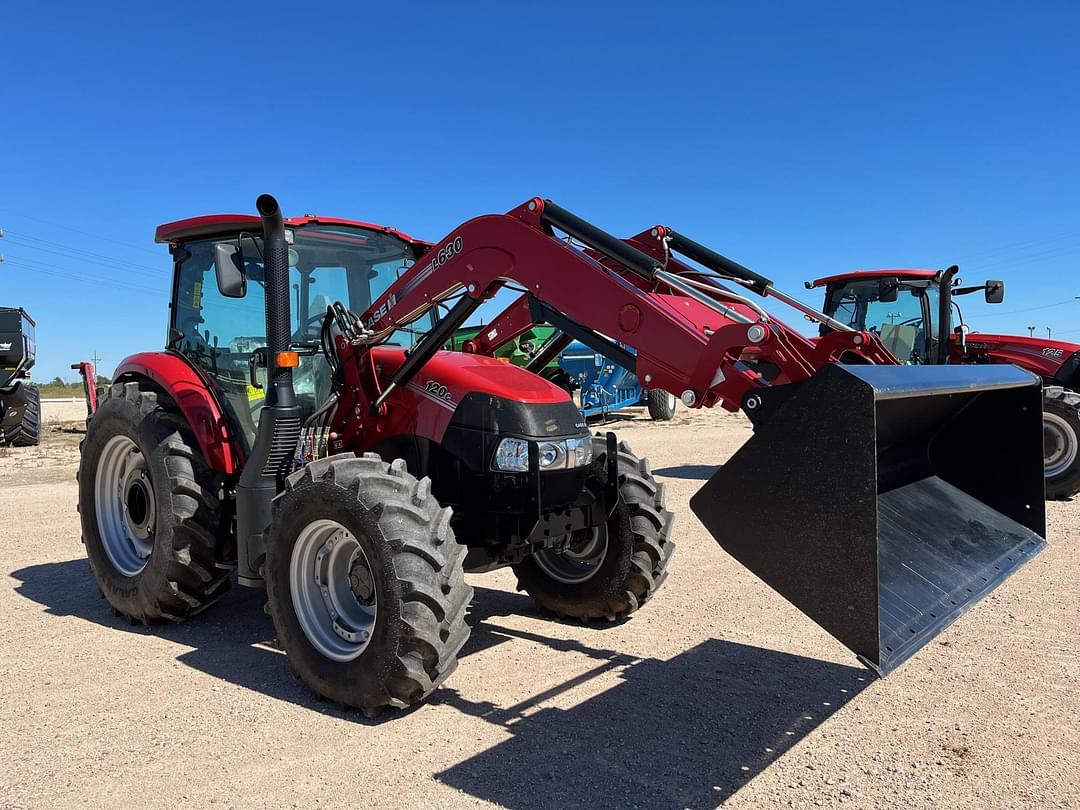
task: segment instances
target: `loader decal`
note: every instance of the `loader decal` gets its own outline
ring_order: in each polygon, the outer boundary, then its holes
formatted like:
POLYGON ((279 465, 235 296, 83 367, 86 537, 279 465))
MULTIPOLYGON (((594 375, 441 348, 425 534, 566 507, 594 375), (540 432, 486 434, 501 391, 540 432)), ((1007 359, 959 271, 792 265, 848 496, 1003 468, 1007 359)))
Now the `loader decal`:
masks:
POLYGON ((392 293, 382 305, 374 312, 369 317, 365 323, 368 329, 372 329, 396 306, 399 294, 403 299, 437 270, 463 251, 464 245, 462 237, 458 236, 444 247, 440 249, 430 262, 396 293, 392 293))
POLYGON ((397 303, 397 298, 396 294, 391 294, 383 303, 367 320, 366 325, 368 329, 373 329, 376 324, 380 322, 397 303))
POLYGON ((453 402, 451 393, 444 387, 432 380, 428 382, 426 386, 422 386, 414 382, 408 383, 405 387, 409 390, 453 412, 456 408, 456 403, 453 402), (440 389, 445 393, 439 394, 440 389))

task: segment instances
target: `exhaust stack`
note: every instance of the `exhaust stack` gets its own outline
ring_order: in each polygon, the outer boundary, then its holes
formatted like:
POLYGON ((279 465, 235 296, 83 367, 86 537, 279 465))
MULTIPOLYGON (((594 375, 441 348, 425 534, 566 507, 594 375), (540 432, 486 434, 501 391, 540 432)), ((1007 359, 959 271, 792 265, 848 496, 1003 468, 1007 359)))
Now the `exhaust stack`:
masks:
POLYGON ((268 385, 267 395, 260 413, 258 428, 251 452, 242 472, 236 490, 238 582, 246 586, 263 587, 260 571, 265 555, 265 538, 271 522, 271 503, 279 490, 281 481, 290 469, 301 428, 300 408, 296 401, 291 368, 276 366, 278 353, 288 350, 291 342, 288 247, 282 216, 276 199, 267 193, 258 197, 256 207, 262 219, 268 385))

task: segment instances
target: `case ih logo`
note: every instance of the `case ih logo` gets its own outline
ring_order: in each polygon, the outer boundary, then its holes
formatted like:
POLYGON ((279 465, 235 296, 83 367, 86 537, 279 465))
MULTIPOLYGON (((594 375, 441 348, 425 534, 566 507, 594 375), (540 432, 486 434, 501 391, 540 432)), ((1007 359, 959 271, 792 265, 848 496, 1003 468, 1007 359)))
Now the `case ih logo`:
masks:
POLYGON ((391 295, 379 308, 379 309, 370 316, 365 324, 368 329, 373 329, 375 325, 381 321, 396 304, 397 301, 395 293, 391 295))
POLYGON ((11 350, 12 342, 5 342, 0 344, 0 351, 6 351, 11 350))
POLYGON ((1063 350, 1059 348, 1044 348, 1042 352, 1043 355, 1049 358, 1060 359, 1063 354, 1063 350))

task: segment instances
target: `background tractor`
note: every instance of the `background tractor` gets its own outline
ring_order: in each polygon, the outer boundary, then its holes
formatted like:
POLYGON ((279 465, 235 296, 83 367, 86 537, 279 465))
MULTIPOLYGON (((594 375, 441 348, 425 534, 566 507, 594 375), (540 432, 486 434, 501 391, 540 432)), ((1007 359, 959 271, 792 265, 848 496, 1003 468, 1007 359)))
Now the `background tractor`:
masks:
POLYGON ((825 287, 825 313, 855 329, 873 331, 901 364, 1013 364, 1038 376, 1043 382, 1043 442, 1046 497, 1053 499, 1072 498, 1080 488, 1080 345, 1040 338, 972 332, 964 321, 957 297, 982 292, 987 303, 1000 303, 1004 296, 1004 283, 996 280, 975 286, 962 286, 955 265, 944 271, 914 269, 863 271, 820 278, 806 285, 809 289, 825 287))
POLYGON ((36 357, 35 322, 25 310, 20 308, 0 308, 0 443, 12 446, 34 446, 39 443, 41 430, 41 413, 40 396, 37 388, 28 382, 36 357))
MULTIPOLYGON (((1041 490, 1037 379, 1012 367, 902 368, 854 364, 890 358, 875 335, 843 327, 813 344, 675 258, 660 263, 631 241, 616 238, 545 199, 534 198, 505 214, 471 218, 434 245, 384 226, 313 216, 283 219, 275 199, 262 195, 257 215, 206 215, 159 226, 157 240, 169 244, 175 273, 167 346, 122 360, 88 425, 79 470, 80 515, 86 552, 104 599, 133 622, 188 619, 218 599, 232 581, 266 589, 269 614, 293 669, 316 693, 369 712, 421 702, 453 671, 469 630, 464 617, 472 592, 463 575, 510 566, 524 589, 549 613, 585 621, 622 619, 644 605, 662 586, 674 548, 663 485, 614 433, 592 436, 566 391, 537 374, 479 353, 445 351, 445 344, 486 299, 512 284, 544 320, 589 345, 692 407, 751 408, 759 417, 757 433, 695 496, 691 505, 722 546, 884 675, 1042 549, 1045 519, 1041 490), (1006 442, 989 449, 983 431, 1005 428, 1006 442), (770 379, 753 369, 751 362, 770 362, 780 371, 770 379)), ((530 361, 547 366, 548 345, 530 361)), ((700 253, 694 242, 666 246, 700 253)))

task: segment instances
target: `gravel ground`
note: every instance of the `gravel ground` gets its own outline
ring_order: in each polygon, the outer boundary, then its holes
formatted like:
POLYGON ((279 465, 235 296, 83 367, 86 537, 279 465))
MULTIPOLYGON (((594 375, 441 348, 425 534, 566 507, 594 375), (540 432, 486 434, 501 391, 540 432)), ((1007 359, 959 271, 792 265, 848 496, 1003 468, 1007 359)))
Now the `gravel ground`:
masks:
POLYGON ((729 807, 1080 807, 1080 595, 1080 504, 1049 503, 1050 547, 886 680, 874 680, 843 648, 721 551, 689 511, 687 500, 715 468, 751 434, 742 417, 682 411, 671 424, 651 424, 638 415, 615 426, 666 483, 679 545, 667 584, 653 601, 623 624, 584 627, 541 618, 507 571, 474 577, 473 633, 458 670, 430 702, 413 711, 372 721, 317 700, 290 676, 258 593, 235 587, 219 604, 187 624, 149 629, 127 626, 99 598, 80 545, 76 503, 77 427, 49 427, 42 448, 0 452, 0 807, 138 806, 335 807, 683 808, 729 807))

